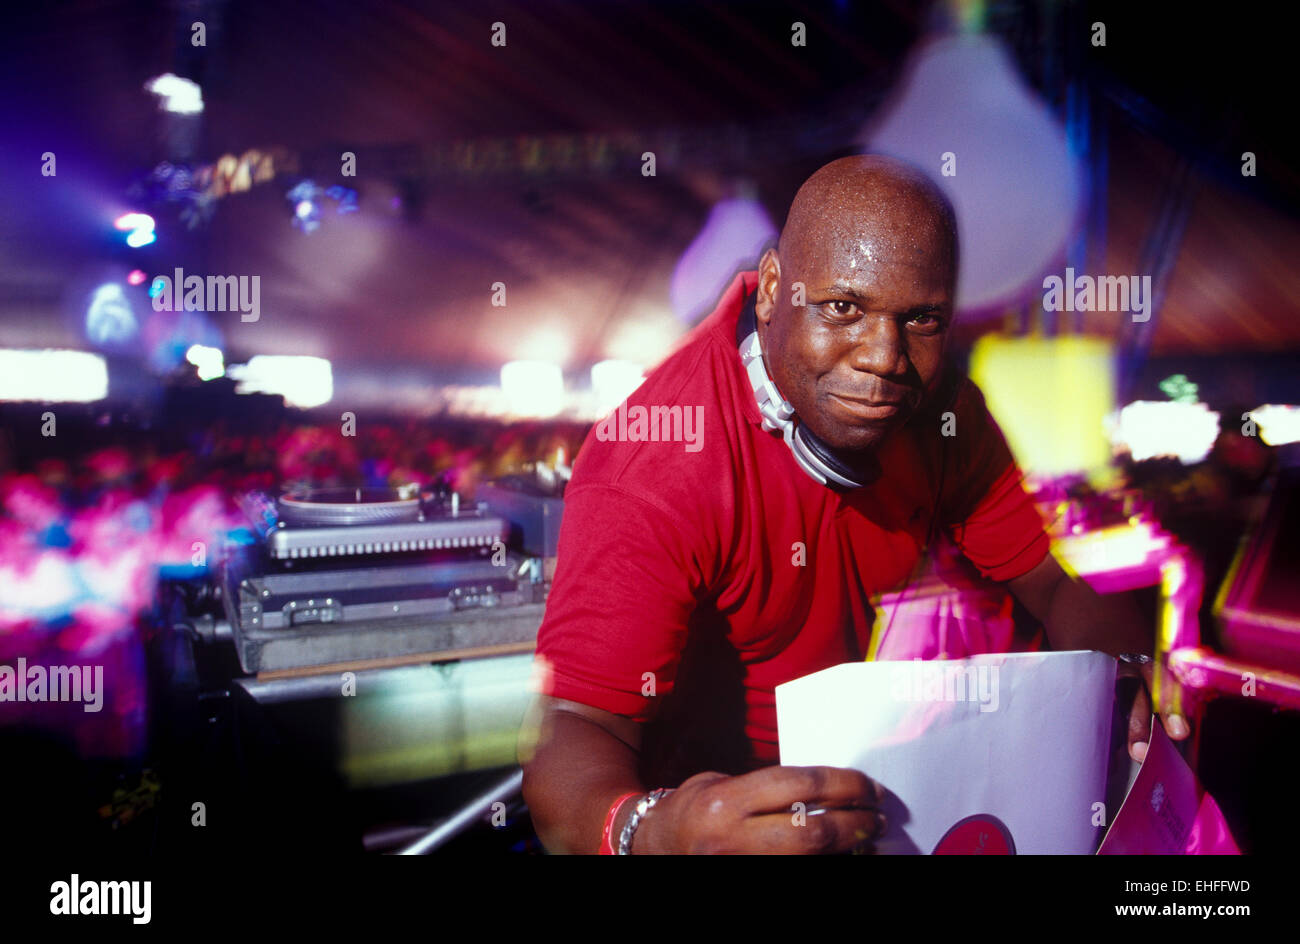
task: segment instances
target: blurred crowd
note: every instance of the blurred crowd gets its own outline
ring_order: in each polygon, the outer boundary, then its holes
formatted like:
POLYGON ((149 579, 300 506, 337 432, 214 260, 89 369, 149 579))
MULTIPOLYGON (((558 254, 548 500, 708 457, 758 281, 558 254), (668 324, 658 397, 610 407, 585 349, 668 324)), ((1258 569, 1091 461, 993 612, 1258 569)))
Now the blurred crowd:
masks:
MULTIPOLYGON (((106 694, 103 723, 74 724, 84 735, 83 754, 131 753, 144 709, 138 642, 161 577, 199 577, 218 561, 227 535, 249 525, 236 506, 243 492, 331 486, 446 486, 471 499, 480 483, 539 462, 571 461, 587 430, 582 424, 469 424, 405 421, 367 424, 349 436, 337 425, 286 422, 270 430, 252 433, 233 430, 220 421, 207 428, 182 431, 179 440, 160 433, 130 431, 122 437, 130 445, 107 445, 80 453, 66 444, 95 438, 60 430, 63 452, 48 447, 45 456, 21 456, 11 440, 0 452, 0 665, 15 665, 20 656, 30 665, 104 664, 114 684, 106 694)), ((5 723, 52 715, 44 706, 5 704, 5 723)))

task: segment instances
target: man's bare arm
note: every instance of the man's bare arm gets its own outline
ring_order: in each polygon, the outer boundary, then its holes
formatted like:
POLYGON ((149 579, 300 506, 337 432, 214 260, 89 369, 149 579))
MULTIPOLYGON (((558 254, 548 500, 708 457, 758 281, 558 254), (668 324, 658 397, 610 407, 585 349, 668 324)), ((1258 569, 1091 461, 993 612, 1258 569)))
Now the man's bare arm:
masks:
MULTIPOLYGON (((822 767, 797 768, 773 766, 732 778, 718 772, 704 772, 689 778, 651 810, 636 833, 632 849, 634 853, 814 853, 843 852, 879 836, 886 826, 878 810, 884 791, 859 771, 822 767), (804 802, 804 809, 823 808, 821 815, 791 816, 794 802, 804 802)), ((524 768, 524 794, 541 841, 553 852, 596 853, 605 817, 612 803, 624 793, 645 791, 637 777, 638 724, 620 716, 571 702, 542 697, 535 706, 537 726, 526 724, 520 755, 524 768), (538 733, 535 749, 526 741, 530 728, 538 733)), ((631 802, 622 807, 611 831, 615 838, 632 814, 631 802)))
POLYGON ((1129 594, 1099 595, 1083 581, 1071 578, 1050 553, 1040 564, 1022 576, 1009 581, 1007 585, 1026 609, 1042 624, 1053 647, 1059 650, 1098 650, 1114 655, 1127 652, 1150 653, 1154 640, 1154 630, 1145 626, 1129 594))
MULTIPOLYGON (((542 696, 536 701, 521 736, 520 753, 524 771, 523 792, 540 839, 549 851, 567 853, 595 853, 599 845, 604 818, 615 799, 626 793, 644 790, 636 772, 642 725, 625 717, 579 703, 542 696)), ((615 823, 615 838, 623 824, 615 823)), ((624 809, 622 821, 631 810, 624 809)))

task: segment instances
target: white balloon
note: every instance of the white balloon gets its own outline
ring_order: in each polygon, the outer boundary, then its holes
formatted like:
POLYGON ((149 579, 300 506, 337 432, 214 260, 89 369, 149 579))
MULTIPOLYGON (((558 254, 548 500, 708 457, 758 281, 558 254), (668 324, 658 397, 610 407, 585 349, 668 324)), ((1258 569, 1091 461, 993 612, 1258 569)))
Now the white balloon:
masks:
POLYGON ((1082 205, 1083 176, 1077 160, 1070 154, 1064 130, 1019 74, 1008 52, 997 38, 979 33, 938 37, 924 42, 913 54, 895 98, 886 104, 858 142, 868 151, 905 159, 930 175, 952 200, 957 216, 961 253, 956 307, 996 312, 996 307, 1021 297, 1062 261, 1065 248, 1078 223, 1082 205), (942 176, 945 153, 954 156, 955 176, 942 176))

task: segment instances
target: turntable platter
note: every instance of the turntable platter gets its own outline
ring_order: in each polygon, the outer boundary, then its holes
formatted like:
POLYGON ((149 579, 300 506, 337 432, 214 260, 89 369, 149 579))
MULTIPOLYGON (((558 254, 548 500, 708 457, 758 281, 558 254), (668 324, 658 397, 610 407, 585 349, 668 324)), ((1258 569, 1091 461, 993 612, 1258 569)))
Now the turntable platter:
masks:
POLYGON ((285 495, 278 500, 280 516, 288 524, 310 527, 327 527, 382 524, 417 521, 420 515, 420 502, 418 497, 405 497, 395 490, 379 488, 325 488, 306 490, 285 495))

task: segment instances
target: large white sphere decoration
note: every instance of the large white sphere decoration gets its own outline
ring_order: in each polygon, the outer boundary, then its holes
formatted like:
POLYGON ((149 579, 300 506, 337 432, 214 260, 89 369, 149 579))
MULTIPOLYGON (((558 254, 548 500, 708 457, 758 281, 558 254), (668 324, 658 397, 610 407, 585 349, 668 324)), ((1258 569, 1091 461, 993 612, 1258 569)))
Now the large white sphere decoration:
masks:
POLYGON ((700 232, 684 252, 675 269, 670 286, 670 299, 673 310, 680 319, 690 322, 711 311, 736 272, 743 268, 756 268, 761 251, 776 241, 777 229, 758 200, 743 197, 723 200, 715 204, 700 232))
POLYGON ((1070 155, 1064 130, 1020 75, 1000 40, 984 34, 959 34, 928 39, 913 53, 900 88, 857 142, 867 151, 899 157, 927 172, 949 195, 957 214, 961 254, 956 300, 959 309, 997 313, 999 306, 1026 296, 1050 269, 1057 267, 1081 213, 1083 178, 1077 161, 1070 155), (945 155, 954 174, 944 177, 945 155))

